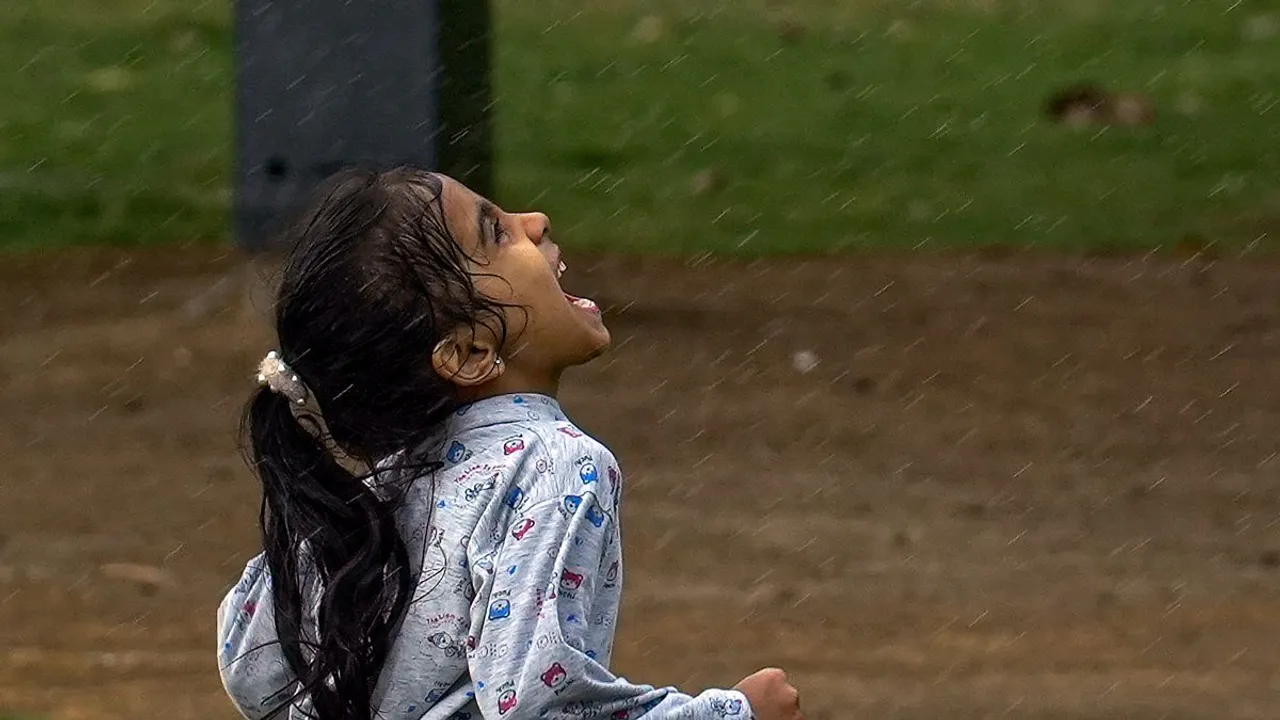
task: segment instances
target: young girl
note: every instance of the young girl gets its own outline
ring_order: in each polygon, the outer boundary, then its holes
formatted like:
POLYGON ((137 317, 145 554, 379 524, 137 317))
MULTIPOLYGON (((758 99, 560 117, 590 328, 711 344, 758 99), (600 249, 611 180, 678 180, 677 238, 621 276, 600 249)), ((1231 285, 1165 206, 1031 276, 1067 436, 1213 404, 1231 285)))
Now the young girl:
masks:
POLYGON ((613 454, 570 422, 555 400, 562 372, 602 354, 611 341, 595 303, 563 293, 557 280, 566 267, 543 214, 508 214, 447 177, 405 169, 382 173, 348 171, 332 179, 297 228, 275 310, 280 347, 263 361, 245 422, 252 458, 263 485, 263 553, 251 561, 218 610, 219 657, 224 688, 247 718, 522 720, 540 718, 795 720, 800 717, 797 695, 780 670, 763 670, 730 690, 712 690, 695 697, 622 680, 608 671, 623 576, 618 512, 622 477, 613 454))

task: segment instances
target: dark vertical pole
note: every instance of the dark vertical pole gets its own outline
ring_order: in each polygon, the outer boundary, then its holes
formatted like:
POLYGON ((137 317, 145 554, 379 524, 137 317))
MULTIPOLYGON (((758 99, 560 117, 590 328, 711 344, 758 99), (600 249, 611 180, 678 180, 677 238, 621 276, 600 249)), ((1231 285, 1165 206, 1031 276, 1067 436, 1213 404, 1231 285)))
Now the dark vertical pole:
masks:
POLYGON ((280 221, 293 215, 325 177, 344 166, 361 165, 382 168, 405 164, 446 172, 486 195, 493 191, 490 115, 489 5, 481 0, 235 0, 235 159, 237 232, 239 242, 252 251, 271 246, 280 221))
POLYGON ((488 0, 437 0, 438 44, 442 69, 438 94, 442 134, 438 157, 440 171, 461 181, 479 194, 492 197, 495 191, 492 142, 492 96, 491 37, 492 19, 488 0))

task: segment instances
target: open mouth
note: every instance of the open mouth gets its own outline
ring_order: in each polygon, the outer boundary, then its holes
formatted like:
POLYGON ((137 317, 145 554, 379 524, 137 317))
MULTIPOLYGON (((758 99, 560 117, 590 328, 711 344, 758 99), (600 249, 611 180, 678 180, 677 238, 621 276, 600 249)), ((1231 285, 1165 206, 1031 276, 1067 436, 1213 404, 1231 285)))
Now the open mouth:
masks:
MULTIPOLYGON (((599 315, 601 310, 591 299, 575 296, 561 290, 567 302, 574 307, 589 313, 599 315)), ((563 260, 559 260, 554 272, 558 283, 566 270, 567 267, 563 260)))

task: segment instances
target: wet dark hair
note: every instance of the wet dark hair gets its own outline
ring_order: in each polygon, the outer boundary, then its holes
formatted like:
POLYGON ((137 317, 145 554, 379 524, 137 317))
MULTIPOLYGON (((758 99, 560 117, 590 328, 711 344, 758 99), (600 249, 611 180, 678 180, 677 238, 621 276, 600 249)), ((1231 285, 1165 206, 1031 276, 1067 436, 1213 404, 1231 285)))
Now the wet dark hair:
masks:
POLYGON ((283 653, 300 684, 284 689, 274 717, 306 697, 319 720, 368 720, 373 717, 372 694, 398 626, 412 594, 413 572, 395 516, 403 495, 378 483, 376 493, 368 481, 389 457, 397 457, 395 470, 432 468, 413 456, 459 403, 456 386, 433 370, 432 351, 452 328, 483 323, 505 338, 502 306, 476 292, 466 254, 449 230, 443 204, 443 182, 440 176, 408 168, 381 172, 353 169, 332 176, 288 235, 293 247, 283 269, 275 312, 280 357, 307 387, 317 418, 264 386, 250 400, 244 426, 248 456, 262 483, 261 531, 272 583, 276 628, 283 653), (305 618, 316 607, 318 627, 306 628, 305 618))

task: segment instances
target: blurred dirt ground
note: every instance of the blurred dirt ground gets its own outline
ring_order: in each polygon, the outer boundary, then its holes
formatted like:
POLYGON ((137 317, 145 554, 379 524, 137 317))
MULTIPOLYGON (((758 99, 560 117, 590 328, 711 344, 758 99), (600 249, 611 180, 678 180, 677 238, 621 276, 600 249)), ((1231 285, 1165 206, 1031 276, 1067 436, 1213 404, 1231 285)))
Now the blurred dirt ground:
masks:
MULTIPOLYGON (((630 476, 624 523, 630 574, 615 668, 633 679, 691 689, 728 684, 764 664, 792 670, 812 718, 1274 719, 1280 690, 1280 262, 1017 255, 880 255, 831 260, 743 263, 571 258, 567 287, 608 305, 617 351, 571 378, 562 400, 580 423, 615 448, 630 476)), ((238 457, 234 432, 256 362, 272 342, 241 295, 245 273, 230 250, 203 248, 7 257, 0 274, 0 451, 7 463, 0 485, 0 710, 41 718, 233 718, 217 677, 212 633, 215 605, 255 548, 258 490, 238 457)))

